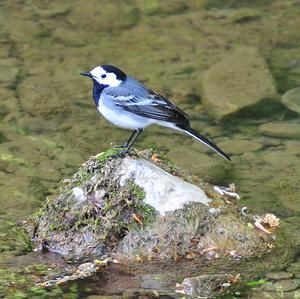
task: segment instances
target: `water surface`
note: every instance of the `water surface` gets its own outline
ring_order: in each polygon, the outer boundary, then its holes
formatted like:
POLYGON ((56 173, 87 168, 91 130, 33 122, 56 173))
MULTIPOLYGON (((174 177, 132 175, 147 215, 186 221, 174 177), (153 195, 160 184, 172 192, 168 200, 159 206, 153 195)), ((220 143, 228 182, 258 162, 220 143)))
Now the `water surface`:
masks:
MULTIPOLYGON (((300 85, 300 1, 198 0, 190 1, 98 1, 94 0, 58 1, 11 1, 5 0, 0 3, 0 250, 0 266, 16 267, 12 261, 24 248, 14 229, 14 222, 26 218, 42 204, 47 196, 55 194, 60 180, 71 175, 87 158, 115 144, 123 143, 131 132, 116 128, 99 116, 91 97, 91 82, 79 76, 79 72, 89 70, 99 64, 114 64, 152 88, 169 97, 189 114, 193 127, 214 141, 233 157, 231 165, 194 140, 164 128, 153 127, 146 130, 137 144, 137 149, 152 146, 165 149, 174 162, 192 174, 198 175, 212 183, 226 185, 234 181, 243 197, 239 204, 259 213, 272 212, 282 219, 282 227, 290 233, 287 244, 294 243, 291 252, 299 245, 299 218, 300 134, 289 134, 289 129, 282 133, 272 127, 273 122, 280 122, 283 128, 287 124, 300 129, 299 115, 280 103, 280 99, 285 92, 300 85), (222 118, 212 113, 209 105, 205 104, 206 91, 205 74, 209 68, 220 61, 224 55, 232 53, 238 47, 255 48, 266 64, 276 88, 275 95, 222 118), (259 128, 265 123, 270 123, 269 132, 259 128)), ((225 72, 220 68, 220 75, 225 72)))

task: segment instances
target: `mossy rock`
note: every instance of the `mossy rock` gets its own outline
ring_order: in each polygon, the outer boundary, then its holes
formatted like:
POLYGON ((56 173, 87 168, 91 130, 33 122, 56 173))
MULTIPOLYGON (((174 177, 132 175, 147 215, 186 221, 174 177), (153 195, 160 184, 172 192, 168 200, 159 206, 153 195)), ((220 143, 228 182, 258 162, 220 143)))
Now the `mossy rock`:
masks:
POLYGON ((151 150, 146 150, 139 153, 124 157, 117 157, 119 149, 112 149, 90 158, 70 179, 64 180, 58 196, 48 199, 44 205, 32 218, 30 228, 35 247, 40 250, 50 250, 58 253, 68 260, 80 260, 113 256, 121 260, 135 260, 137 256, 147 259, 155 258, 162 261, 185 257, 187 252, 200 258, 202 250, 213 245, 217 247, 219 253, 225 255, 232 250, 238 251, 241 256, 250 256, 265 249, 265 243, 270 241, 268 236, 261 236, 255 230, 250 229, 235 209, 224 205, 224 199, 219 195, 213 192, 213 187, 197 178, 193 178, 181 171, 169 160, 164 155, 151 150), (198 241, 191 244, 191 240, 198 241))

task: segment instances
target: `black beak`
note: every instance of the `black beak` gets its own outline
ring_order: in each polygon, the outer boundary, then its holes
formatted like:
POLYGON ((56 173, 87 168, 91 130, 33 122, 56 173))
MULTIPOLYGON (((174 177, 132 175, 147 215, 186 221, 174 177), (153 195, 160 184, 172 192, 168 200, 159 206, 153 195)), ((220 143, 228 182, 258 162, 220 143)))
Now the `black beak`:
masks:
POLYGON ((83 72, 81 73, 80 74, 80 75, 90 77, 91 79, 92 76, 90 72, 83 72))

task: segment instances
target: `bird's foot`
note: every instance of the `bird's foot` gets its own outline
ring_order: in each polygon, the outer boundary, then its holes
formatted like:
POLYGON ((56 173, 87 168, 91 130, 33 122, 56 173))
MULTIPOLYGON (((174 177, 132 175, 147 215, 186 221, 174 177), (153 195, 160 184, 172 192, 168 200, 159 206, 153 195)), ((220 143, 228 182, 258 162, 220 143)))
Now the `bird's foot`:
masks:
POLYGON ((121 146, 116 145, 114 146, 113 147, 113 148, 120 149, 126 148, 128 146, 126 145, 119 145, 121 146))
POLYGON ((121 158, 125 156, 125 155, 129 153, 128 149, 125 148, 123 147, 121 147, 125 149, 120 150, 118 153, 117 153, 111 156, 113 158, 121 158))

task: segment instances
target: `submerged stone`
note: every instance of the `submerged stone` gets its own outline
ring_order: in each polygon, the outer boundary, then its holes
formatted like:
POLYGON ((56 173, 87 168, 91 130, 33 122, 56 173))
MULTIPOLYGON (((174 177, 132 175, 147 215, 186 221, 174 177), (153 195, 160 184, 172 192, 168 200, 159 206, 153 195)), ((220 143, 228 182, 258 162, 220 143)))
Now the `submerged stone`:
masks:
POLYGON ((219 148, 229 148, 228 153, 235 155, 244 154, 242 153, 249 152, 254 152, 260 149, 263 146, 259 142, 251 140, 241 139, 237 139, 229 138, 225 140, 218 143, 219 148))
POLYGON ((270 283, 261 286, 261 290, 262 289, 269 292, 278 292, 278 290, 281 290, 283 292, 288 292, 294 290, 298 288, 300 283, 297 279, 282 279, 284 280, 279 280, 272 284, 270 283))
POLYGON ((210 67, 204 75, 203 86, 205 94, 203 101, 206 106, 208 111, 215 117, 220 118, 237 111, 244 107, 255 104, 263 99, 276 97, 276 89, 274 81, 265 61, 260 55, 258 51, 255 47, 238 47, 232 52, 223 56, 220 61, 210 67))
POLYGON ((295 138, 300 137, 300 122, 294 121, 286 121, 282 122, 278 121, 279 122, 269 122, 259 126, 258 130, 261 134, 269 136, 279 137, 286 138, 295 138))
POLYGON ((54 83, 51 79, 47 78, 47 79, 38 76, 28 78, 24 78, 24 81, 17 86, 17 91, 20 95, 20 102, 24 110, 28 113, 36 117, 42 117, 47 119, 59 115, 61 116, 68 112, 68 104, 62 101, 57 90, 57 88, 53 87, 54 83), (36 91, 38 87, 39 92, 36 91), (51 90, 51 92, 48 91, 51 90))
POLYGON ((224 283, 226 284, 229 278, 229 275, 223 274, 216 274, 210 275, 204 274, 206 275, 200 275, 196 277, 186 278, 183 281, 181 285, 183 289, 184 293, 192 298, 211 298, 214 296, 212 295, 217 295, 221 288, 224 283))
POLYGON ((287 107, 291 110, 296 112, 300 114, 300 87, 297 87, 286 92, 282 97, 281 102, 287 107))
POLYGON ((271 272, 266 274, 266 278, 271 279, 277 280, 282 279, 289 279, 293 277, 293 274, 288 272, 282 271, 280 272, 271 272))

